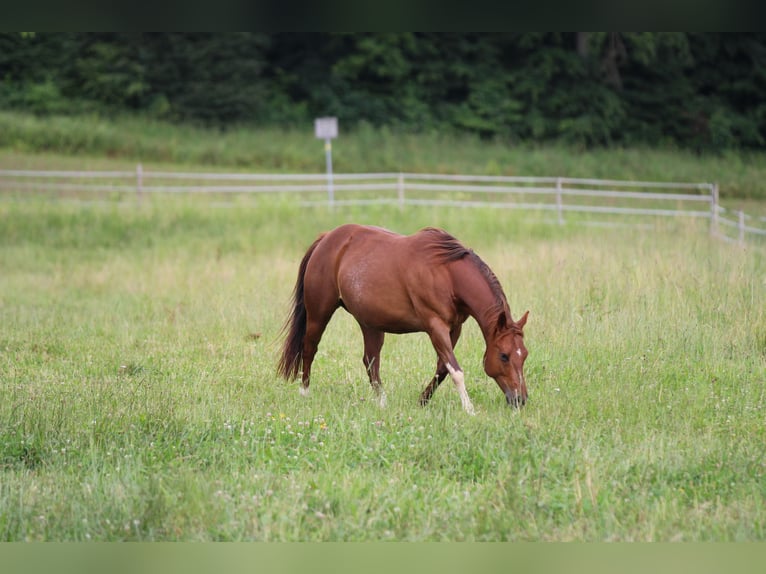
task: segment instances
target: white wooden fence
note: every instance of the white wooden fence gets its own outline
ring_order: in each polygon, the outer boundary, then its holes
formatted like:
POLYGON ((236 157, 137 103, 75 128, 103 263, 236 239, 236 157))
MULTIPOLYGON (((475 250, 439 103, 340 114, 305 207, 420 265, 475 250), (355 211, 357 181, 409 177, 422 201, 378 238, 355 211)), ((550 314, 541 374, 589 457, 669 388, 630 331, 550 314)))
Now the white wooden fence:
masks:
POLYGON ((719 204, 718 185, 711 183, 646 182, 556 177, 540 177, 390 173, 335 174, 329 188, 326 174, 270 174, 148 171, 139 164, 134 171, 66 171, 0 170, 0 190, 6 196, 18 197, 33 193, 51 193, 55 198, 70 197, 81 200, 94 196, 110 199, 131 197, 140 202, 151 194, 295 194, 301 204, 339 206, 349 205, 392 204, 400 207, 422 205, 451 207, 536 210, 551 213, 553 222, 562 224, 572 221, 601 225, 615 225, 665 217, 708 219, 711 233, 723 239, 743 243, 750 239, 766 239, 766 217, 750 216, 741 211, 731 212, 719 204))

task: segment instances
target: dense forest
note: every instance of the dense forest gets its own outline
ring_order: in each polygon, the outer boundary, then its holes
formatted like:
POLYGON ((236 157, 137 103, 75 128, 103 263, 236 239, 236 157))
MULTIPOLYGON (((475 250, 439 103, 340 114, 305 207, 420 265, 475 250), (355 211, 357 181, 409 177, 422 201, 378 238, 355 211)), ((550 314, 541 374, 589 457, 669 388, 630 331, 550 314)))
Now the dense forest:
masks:
POLYGON ((757 149, 766 147, 766 34, 678 33, 207 33, 47 33, 0 33, 0 108, 43 114, 118 114, 128 112, 175 122, 191 122, 221 127, 247 125, 308 125, 316 116, 337 115, 344 130, 365 123, 408 132, 453 131, 518 142, 565 142, 585 146, 670 145, 697 150, 757 149))

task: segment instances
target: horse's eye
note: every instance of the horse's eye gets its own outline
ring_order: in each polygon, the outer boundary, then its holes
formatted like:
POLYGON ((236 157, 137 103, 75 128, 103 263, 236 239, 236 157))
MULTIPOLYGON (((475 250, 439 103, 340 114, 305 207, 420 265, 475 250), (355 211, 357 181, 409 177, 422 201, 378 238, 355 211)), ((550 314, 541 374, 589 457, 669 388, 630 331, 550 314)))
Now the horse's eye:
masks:
POLYGON ((505 353, 501 353, 500 356, 501 361, 505 363, 509 362, 509 355, 505 353))

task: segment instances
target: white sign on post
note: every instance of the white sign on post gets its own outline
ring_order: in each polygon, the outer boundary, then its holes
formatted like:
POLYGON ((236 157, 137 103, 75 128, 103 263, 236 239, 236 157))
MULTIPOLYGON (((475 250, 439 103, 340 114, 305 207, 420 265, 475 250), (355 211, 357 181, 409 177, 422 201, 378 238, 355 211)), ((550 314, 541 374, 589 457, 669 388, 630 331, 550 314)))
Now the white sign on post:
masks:
POLYGON ((315 119, 315 137, 319 139, 325 139, 326 164, 328 188, 328 202, 332 208, 334 201, 334 196, 332 170, 332 149, 331 140, 338 136, 338 123, 336 117, 324 117, 315 119))
POLYGON ((338 135, 338 125, 336 117, 323 117, 315 119, 315 136, 319 139, 335 139, 338 135))

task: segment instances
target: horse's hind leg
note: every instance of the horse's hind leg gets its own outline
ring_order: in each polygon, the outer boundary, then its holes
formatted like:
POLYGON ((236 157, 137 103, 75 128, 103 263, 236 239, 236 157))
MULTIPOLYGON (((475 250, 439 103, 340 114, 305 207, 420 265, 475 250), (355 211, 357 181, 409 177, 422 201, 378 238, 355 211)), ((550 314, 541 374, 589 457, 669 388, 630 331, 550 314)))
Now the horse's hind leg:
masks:
POLYGON ((380 353, 384 340, 385 334, 381 331, 370 329, 360 325, 363 334, 364 344, 364 354, 363 361, 369 377, 370 383, 378 398, 381 407, 386 406, 386 395, 384 390, 383 390, 379 374, 380 364, 380 353))
POLYGON ((303 344, 302 359, 303 367, 301 387, 300 391, 303 396, 308 395, 312 362, 317 351, 319 343, 328 323, 337 308, 337 303, 332 305, 328 303, 320 306, 307 305, 307 318, 306 331, 303 344))

